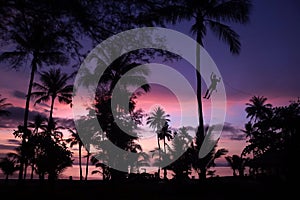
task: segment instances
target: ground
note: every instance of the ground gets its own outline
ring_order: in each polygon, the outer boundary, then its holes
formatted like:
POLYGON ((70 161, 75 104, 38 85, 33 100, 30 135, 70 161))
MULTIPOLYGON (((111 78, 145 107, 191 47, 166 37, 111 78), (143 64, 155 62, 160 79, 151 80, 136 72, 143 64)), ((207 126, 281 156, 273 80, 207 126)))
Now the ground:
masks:
POLYGON ((26 199, 30 198, 34 199, 36 198, 43 199, 41 198, 77 199, 81 198, 86 199, 96 199, 101 198, 118 199, 123 200, 128 199, 157 200, 162 199, 166 200, 173 199, 216 199, 220 200, 225 199, 231 200, 236 199, 289 199, 293 192, 292 188, 285 182, 280 180, 266 179, 256 180, 248 178, 228 177, 219 177, 209 179, 203 183, 196 180, 185 182, 169 182, 145 181, 131 182, 113 183, 111 182, 107 183, 97 180, 83 181, 59 180, 52 185, 46 182, 42 184, 37 180, 26 180, 23 184, 14 179, 7 182, 0 180, 0 191, 1 197, 6 197, 6 199, 22 198, 26 199))

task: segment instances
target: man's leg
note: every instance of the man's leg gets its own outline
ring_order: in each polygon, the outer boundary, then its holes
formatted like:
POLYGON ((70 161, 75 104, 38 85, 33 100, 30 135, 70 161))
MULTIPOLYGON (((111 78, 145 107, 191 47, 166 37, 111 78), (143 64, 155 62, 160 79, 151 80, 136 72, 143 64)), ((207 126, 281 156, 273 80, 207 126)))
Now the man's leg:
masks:
POLYGON ((209 95, 208 93, 207 99, 209 99, 211 95, 213 90, 210 90, 209 95))
POLYGON ((204 98, 207 98, 208 92, 209 94, 209 90, 208 88, 205 94, 204 98))

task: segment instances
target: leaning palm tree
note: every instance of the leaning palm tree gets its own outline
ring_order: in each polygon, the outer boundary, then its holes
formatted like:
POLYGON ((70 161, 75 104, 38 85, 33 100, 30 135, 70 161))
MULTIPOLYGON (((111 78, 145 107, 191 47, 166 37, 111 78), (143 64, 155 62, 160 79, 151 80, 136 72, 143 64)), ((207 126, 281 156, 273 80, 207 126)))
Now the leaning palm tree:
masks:
MULTIPOLYGON (((157 141, 159 156, 159 161, 161 157, 160 153, 161 151, 160 140, 161 139, 160 136, 159 131, 162 129, 165 124, 165 123, 170 121, 169 116, 170 118, 170 115, 165 113, 165 111, 159 106, 155 108, 154 109, 150 114, 150 115, 147 119, 146 124, 156 132, 157 136, 157 141)), ((160 165, 158 168, 158 177, 160 174, 160 165)))
POLYGON ((1 93, 0 95, 0 116, 7 116, 11 113, 5 109, 8 107, 13 105, 10 103, 6 103, 7 98, 1 98, 1 93))
POLYGON ((67 139, 66 140, 67 143, 71 143, 70 144, 71 149, 74 145, 78 145, 79 161, 80 178, 81 181, 83 177, 82 174, 82 148, 84 144, 83 143, 81 140, 81 139, 78 132, 77 131, 72 129, 68 129, 71 134, 71 137, 67 139))
POLYGON ((253 119, 255 123, 257 120, 261 120, 265 119, 272 114, 271 110, 272 106, 271 104, 267 103, 266 104, 267 98, 263 96, 254 96, 249 100, 250 102, 251 103, 246 103, 246 107, 247 106, 245 110, 247 113, 247 118, 251 117, 250 118, 251 122, 253 119))
POLYGON ((51 101, 49 120, 50 127, 53 120, 53 111, 54 105, 56 98, 57 98, 60 103, 71 104, 72 100, 73 86, 72 84, 68 84, 68 80, 69 81, 73 78, 74 74, 69 75, 65 73, 62 73, 60 69, 56 69, 52 68, 48 71, 44 71, 40 73, 40 78, 41 84, 35 82, 33 85, 35 89, 37 89, 38 90, 32 93, 32 97, 36 99, 35 104, 45 102, 51 101))
POLYGON ((200 45, 204 45, 203 39, 209 28, 221 40, 228 44, 231 53, 236 54, 240 53, 240 46, 239 35, 227 24, 233 22, 243 24, 248 23, 251 4, 249 0, 198 0, 191 0, 187 1, 183 0, 176 0, 172 1, 171 0, 169 5, 162 5, 159 9, 153 10, 158 15, 160 19, 164 18, 169 23, 176 24, 176 23, 184 20, 193 21, 190 31, 196 36, 196 40, 199 45, 196 46, 196 68, 197 92, 198 110, 199 124, 197 133, 198 145, 200 147, 203 141, 205 135, 204 128, 201 94, 201 85, 200 62, 200 45))

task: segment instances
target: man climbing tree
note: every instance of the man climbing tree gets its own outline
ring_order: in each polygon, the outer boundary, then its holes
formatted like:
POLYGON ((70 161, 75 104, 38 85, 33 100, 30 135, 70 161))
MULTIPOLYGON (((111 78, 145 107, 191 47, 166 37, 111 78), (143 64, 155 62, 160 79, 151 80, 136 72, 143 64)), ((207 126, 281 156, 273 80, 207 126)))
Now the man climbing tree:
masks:
POLYGON ((217 75, 212 72, 210 77, 211 81, 211 85, 210 86, 207 90, 205 95, 204 98, 209 99, 211 95, 214 90, 217 91, 216 87, 218 82, 220 82, 221 78, 222 77, 217 78, 216 76, 217 75))

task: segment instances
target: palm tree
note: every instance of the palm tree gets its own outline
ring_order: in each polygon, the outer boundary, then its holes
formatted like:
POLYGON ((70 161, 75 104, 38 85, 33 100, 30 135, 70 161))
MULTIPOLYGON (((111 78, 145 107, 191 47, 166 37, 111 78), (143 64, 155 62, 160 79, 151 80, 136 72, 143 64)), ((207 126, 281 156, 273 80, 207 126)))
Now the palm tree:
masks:
POLYGON ((236 170, 237 172, 238 170, 239 176, 244 176, 245 165, 246 159, 242 158, 242 155, 241 157, 237 155, 233 154, 235 155, 230 156, 226 156, 225 158, 228 163, 229 164, 233 171, 233 176, 237 176, 236 170))
MULTIPOLYGON (((150 116, 145 120, 147 120, 146 123, 151 128, 153 128, 157 135, 157 141, 159 156, 159 161, 161 157, 160 153, 161 149, 160 144, 160 140, 161 138, 159 132, 163 127, 165 124, 165 123, 170 121, 169 116, 170 118, 170 115, 165 113, 165 111, 159 106, 155 108, 154 109, 150 114, 150 116)), ((160 165, 158 168, 158 178, 160 174, 160 165)))
POLYGON ((11 113, 5 109, 8 107, 13 105, 10 103, 6 103, 7 98, 1 98, 1 93, 0 95, 0 116, 7 116, 11 113))
MULTIPOLYGON (((167 121, 165 121, 165 123, 161 129, 162 130, 159 130, 158 134, 158 138, 161 140, 163 140, 164 149, 164 153, 167 154, 166 149, 166 137, 169 142, 170 140, 174 138, 173 137, 172 132, 167 121)), ((167 169, 165 166, 164 171, 164 179, 168 178, 167 177, 167 169)))
POLYGON ((98 173, 102 175, 102 180, 107 181, 105 180, 110 180, 111 176, 110 172, 109 167, 102 162, 100 162, 97 158, 93 157, 91 157, 91 162, 96 168, 100 168, 100 170, 96 169, 98 170, 94 170, 90 173, 93 174, 94 174, 98 173))
POLYGON ((235 22, 236 23, 244 24, 248 22, 251 5, 250 0, 229 0, 225 1, 221 0, 191 0, 187 1, 183 0, 177 0, 171 1, 169 5, 163 5, 158 9, 153 12, 159 13, 159 18, 163 18, 168 22, 174 24, 183 20, 193 21, 190 31, 196 36, 196 40, 199 45, 196 46, 196 68, 197 92, 198 110, 199 124, 197 133, 198 145, 199 149, 205 136, 204 127, 201 94, 201 85, 200 62, 200 45, 204 45, 203 39, 207 32, 208 28, 221 40, 228 44, 231 53, 236 54, 240 53, 240 47, 239 36, 227 23, 235 22))
POLYGON ((74 74, 68 75, 66 73, 62 73, 60 69, 56 69, 52 68, 48 71, 44 71, 40 73, 40 78, 41 84, 35 82, 33 85, 38 91, 32 93, 32 97, 36 99, 35 104, 43 102, 47 102, 51 99, 50 113, 49 117, 49 121, 50 127, 53 120, 53 113, 54 103, 57 97, 60 103, 71 104, 72 101, 73 85, 68 85, 68 81, 69 81, 73 78, 74 74))
POLYGON ((160 140, 163 140, 164 150, 165 153, 166 151, 166 138, 169 142, 172 138, 173 139, 172 131, 171 130, 169 125, 167 121, 166 121, 162 128, 161 129, 160 131, 159 129, 158 136, 160 140))
POLYGON ((191 147, 192 147, 193 138, 189 135, 188 130, 186 127, 182 127, 175 131, 174 134, 174 138, 172 141, 171 147, 169 147, 169 151, 171 152, 172 157, 175 161, 171 163, 168 167, 169 169, 173 171, 174 175, 173 175, 176 180, 180 180, 188 178, 188 175, 191 173, 192 155, 193 152, 191 147), (184 152, 183 154, 181 153, 184 152))
POLYGON ((265 119, 271 115, 272 113, 271 111, 272 105, 268 103, 266 103, 267 99, 266 97, 262 96, 254 96, 249 100, 250 102, 251 103, 246 103, 246 107, 247 106, 245 110, 247 113, 247 118, 251 117, 250 118, 251 122, 253 119, 255 123, 257 120, 261 120, 265 119))
MULTIPOLYGON (((14 19, 13 26, 10 27, 6 33, 6 37, 8 37, 10 42, 16 47, 12 51, 8 51, 4 52, 0 55, 0 62, 3 61, 8 62, 12 68, 17 69, 29 62, 31 70, 29 84, 26 98, 23 129, 25 132, 27 131, 29 110, 31 96, 34 79, 37 69, 43 65, 67 64, 67 57, 61 50, 65 48, 65 45, 63 43, 61 30, 58 30, 56 24, 50 23, 51 19, 46 21, 36 17, 30 16, 26 16, 25 12, 20 15, 14 19)), ((20 181, 22 179, 23 169, 23 158, 21 161, 19 177, 20 181)), ((22 142, 25 142, 25 135, 24 137, 22 142)))
POLYGON ((90 149, 87 149, 87 155, 84 157, 86 157, 86 161, 85 176, 85 181, 87 181, 88 177, 89 166, 90 156, 93 154, 90 153, 90 149))
POLYGON ((40 114, 38 114, 34 116, 34 120, 33 122, 29 122, 28 128, 33 128, 32 133, 36 135, 38 134, 40 129, 43 130, 45 130, 46 126, 47 118, 40 114))
POLYGON ((66 140, 67 143, 71 143, 70 144, 71 149, 74 145, 78 145, 79 161, 80 176, 80 180, 82 180, 83 176, 82 175, 82 150, 83 144, 79 135, 77 131, 75 130, 69 129, 70 134, 71 132, 71 137, 67 139, 66 140))
POLYGON ((7 157, 2 158, 2 160, 0 162, 0 168, 2 171, 4 175, 5 173, 6 178, 4 179, 7 181, 9 176, 13 175, 15 171, 19 170, 18 169, 17 160, 13 158, 7 156, 7 157))

